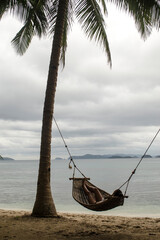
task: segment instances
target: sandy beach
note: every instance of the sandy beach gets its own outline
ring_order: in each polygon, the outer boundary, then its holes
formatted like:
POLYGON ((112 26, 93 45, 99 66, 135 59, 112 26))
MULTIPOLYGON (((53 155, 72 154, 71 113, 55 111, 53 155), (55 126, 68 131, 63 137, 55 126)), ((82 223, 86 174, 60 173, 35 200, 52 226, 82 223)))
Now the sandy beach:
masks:
POLYGON ((20 211, 4 210, 0 210, 0 240, 65 240, 65 239, 78 240, 82 239, 85 240, 122 240, 120 239, 127 240, 140 240, 160 240, 160 218, 138 218, 109 216, 89 214, 81 214, 63 213, 59 213, 59 218, 34 218, 30 216, 30 212, 20 211))

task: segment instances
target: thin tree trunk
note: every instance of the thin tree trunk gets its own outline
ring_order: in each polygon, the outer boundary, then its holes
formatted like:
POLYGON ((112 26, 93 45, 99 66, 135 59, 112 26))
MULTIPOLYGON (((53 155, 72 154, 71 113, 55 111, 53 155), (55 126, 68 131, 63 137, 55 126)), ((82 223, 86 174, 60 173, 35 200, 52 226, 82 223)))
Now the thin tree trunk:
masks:
POLYGON ((42 128, 41 145, 39 171, 37 187, 37 191, 36 200, 32 212, 32 216, 44 217, 48 217, 57 216, 56 210, 52 196, 51 190, 50 177, 51 153, 51 143, 52 127, 52 123, 54 107, 54 102, 57 82, 58 70, 60 58, 61 46, 62 39, 64 28, 64 22, 66 15, 66 10, 68 6, 68 0, 59 0, 58 12, 57 17, 54 36, 49 69, 46 93, 44 106, 42 128))

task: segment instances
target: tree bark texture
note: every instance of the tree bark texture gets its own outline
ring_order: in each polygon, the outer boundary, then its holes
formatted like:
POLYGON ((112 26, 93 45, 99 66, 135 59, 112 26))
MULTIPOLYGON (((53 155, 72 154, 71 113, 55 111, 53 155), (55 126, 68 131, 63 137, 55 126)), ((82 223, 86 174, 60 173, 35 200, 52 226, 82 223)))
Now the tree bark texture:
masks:
POLYGON ((52 128, 52 124, 54 108, 54 104, 57 81, 58 71, 60 58, 61 46, 62 38, 64 30, 64 24, 66 16, 66 10, 68 7, 68 0, 59 0, 58 12, 57 17, 54 36, 53 41, 50 61, 48 77, 44 106, 43 115, 42 127, 41 140, 40 161, 39 166, 39 170, 37 186, 37 191, 36 200, 32 212, 32 216, 43 217, 50 217, 57 216, 56 210, 51 191, 50 177, 51 155, 51 146, 52 128))

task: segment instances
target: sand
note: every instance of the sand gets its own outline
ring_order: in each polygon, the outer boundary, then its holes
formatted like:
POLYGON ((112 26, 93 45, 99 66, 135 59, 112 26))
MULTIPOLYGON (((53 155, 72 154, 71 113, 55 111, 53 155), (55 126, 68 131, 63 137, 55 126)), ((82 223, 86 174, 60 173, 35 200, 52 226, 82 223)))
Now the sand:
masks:
POLYGON ((85 214, 59 213, 59 218, 34 218, 30 216, 30 212, 20 211, 4 210, 0 210, 0 240, 63 240, 67 239, 70 240, 81 240, 79 239, 88 240, 134 240, 160 240, 160 218, 140 218, 108 216, 104 215, 85 214))

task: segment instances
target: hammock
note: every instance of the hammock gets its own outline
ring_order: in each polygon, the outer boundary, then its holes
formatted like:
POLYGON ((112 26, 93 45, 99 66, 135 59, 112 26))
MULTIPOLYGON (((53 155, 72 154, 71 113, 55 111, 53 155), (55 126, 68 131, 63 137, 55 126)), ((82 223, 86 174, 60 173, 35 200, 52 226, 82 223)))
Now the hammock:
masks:
POLYGON ((91 210, 96 211, 102 211, 109 210, 116 207, 121 206, 124 204, 124 198, 128 198, 128 196, 126 196, 126 194, 130 181, 132 177, 135 173, 138 167, 142 161, 155 139, 159 133, 160 129, 157 132, 149 145, 146 150, 144 154, 141 158, 129 177, 117 190, 119 191, 120 195, 114 194, 116 191, 111 195, 103 190, 98 188, 88 181, 90 179, 85 177, 85 176, 75 164, 75 163, 70 152, 61 132, 57 123, 54 117, 53 118, 54 120, 58 130, 70 157, 69 168, 72 168, 71 163, 72 163, 74 168, 73 173, 73 177, 69 180, 73 180, 72 195, 75 200, 84 207, 91 210), (96 187, 100 192, 104 200, 97 202, 94 204, 89 203, 88 198, 83 188, 83 183, 84 179, 90 186, 96 187), (75 178, 75 170, 78 170, 79 172, 83 177, 84 178, 75 178), (120 189, 126 185, 126 186, 125 190, 123 195, 120 189))
POLYGON ((72 195, 75 200, 84 207, 91 210, 96 211, 103 211, 112 209, 119 206, 122 206, 124 202, 124 197, 122 193, 122 196, 115 196, 108 193, 103 190, 98 188, 104 200, 101 201, 94 204, 90 204, 88 201, 87 195, 85 193, 83 189, 83 183, 84 179, 87 183, 89 185, 95 187, 92 183, 87 180, 87 178, 76 178, 70 178, 70 180, 73 180, 72 195))

